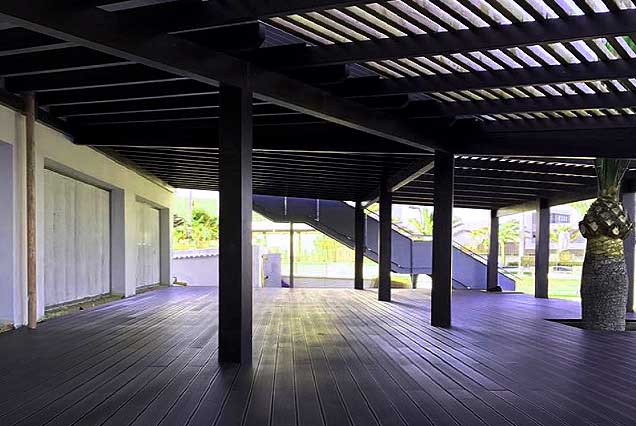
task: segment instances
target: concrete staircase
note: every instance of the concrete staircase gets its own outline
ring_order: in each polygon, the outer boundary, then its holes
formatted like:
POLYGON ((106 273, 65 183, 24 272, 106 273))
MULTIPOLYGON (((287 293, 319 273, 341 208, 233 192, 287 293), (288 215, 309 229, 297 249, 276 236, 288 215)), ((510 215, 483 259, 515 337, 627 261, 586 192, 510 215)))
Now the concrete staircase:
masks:
MULTIPOLYGON (((253 201, 253 210, 275 222, 285 222, 304 223, 349 247, 354 248, 354 208, 345 202, 338 201, 255 195, 253 201)), ((432 242, 415 240, 404 230, 394 225, 392 235, 392 271, 401 274, 432 274, 432 242)), ((453 250, 453 287, 461 289, 485 289, 487 272, 486 259, 455 243, 453 250)), ((366 218, 366 257, 377 262, 378 258, 378 243, 379 221, 367 213, 366 218)), ((515 281, 511 277, 500 271, 498 275, 498 284, 505 290, 515 290, 515 281)))

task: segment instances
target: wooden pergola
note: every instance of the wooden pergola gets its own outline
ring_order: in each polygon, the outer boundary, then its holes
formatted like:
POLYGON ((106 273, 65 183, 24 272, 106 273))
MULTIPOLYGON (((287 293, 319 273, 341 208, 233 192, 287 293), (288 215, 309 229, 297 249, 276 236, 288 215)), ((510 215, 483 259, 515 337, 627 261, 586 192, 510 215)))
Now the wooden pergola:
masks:
MULTIPOLYGON (((68 134, 78 144, 93 146, 176 187, 221 191, 220 360, 246 362, 251 355, 250 225, 252 194, 347 200, 362 204, 379 198, 382 213, 380 299, 390 301, 390 203, 435 205, 432 323, 441 326, 450 325, 452 207, 491 209, 493 225, 503 215, 529 208, 539 211, 537 238, 537 297, 547 297, 549 206, 594 197, 596 186, 592 157, 634 158, 632 135, 636 122, 636 38, 636 5, 630 0, 442 0, 341 1, 329 0, 208 1, 134 0, 125 1, 7 0, 0 2, 0 74, 3 83, 2 102, 19 109, 34 94, 38 119, 68 134)), ((633 192, 636 174, 632 169, 626 178, 627 192, 633 192)), ((496 285, 496 250, 490 266, 496 285)))

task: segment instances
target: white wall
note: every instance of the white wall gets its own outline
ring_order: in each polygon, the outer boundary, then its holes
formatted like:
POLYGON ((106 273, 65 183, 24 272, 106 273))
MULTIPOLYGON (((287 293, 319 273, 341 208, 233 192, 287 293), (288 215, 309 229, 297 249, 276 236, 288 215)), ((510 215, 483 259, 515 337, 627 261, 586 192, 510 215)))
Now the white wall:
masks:
POLYGON ((203 255, 198 255, 188 256, 178 255, 173 259, 172 272, 173 276, 180 282, 185 283, 189 286, 211 286, 218 287, 218 252, 203 255))
POLYGON ((13 146, 4 142, 0 142, 0 252, 0 326, 4 321, 13 322, 14 313, 13 298, 15 256, 14 243, 14 211, 13 207, 14 203, 13 166, 13 146))
POLYGON ((109 293, 111 292, 110 261, 110 195, 108 191, 45 169, 45 203, 44 207, 45 227, 43 238, 45 242, 44 267, 41 271, 44 278, 44 303, 46 307, 109 293))
MULTIPOLYGON (((219 258, 218 249, 203 249, 197 250, 189 250, 175 251, 172 263, 172 276, 180 282, 185 282, 189 286, 219 286, 218 272, 219 266, 219 258)), ((262 254, 262 250, 260 246, 254 245, 252 250, 253 254, 253 260, 252 283, 253 287, 262 287, 262 271, 263 265, 262 254)))
MULTIPOLYGON (((112 291, 128 296, 135 294, 136 284, 137 243, 135 237, 137 216, 136 201, 140 198, 151 202, 154 207, 162 209, 162 217, 170 218, 169 210, 172 202, 173 190, 168 186, 152 181, 91 148, 72 144, 66 136, 44 125, 37 123, 35 134, 37 156, 36 161, 37 238, 38 298, 39 316, 44 314, 42 269, 44 265, 44 195, 44 167, 110 191, 113 199, 113 208, 120 208, 120 215, 113 215, 112 227, 118 222, 122 232, 112 231, 117 238, 112 238, 113 270, 120 272, 119 278, 113 274, 112 291)), ((19 113, 0 105, 0 141, 12 145, 12 152, 14 172, 13 177, 13 240, 14 250, 12 318, 14 325, 26 324, 26 189, 26 178, 24 117, 19 113)), ((168 256, 162 263, 162 281, 167 284, 170 260, 168 256)), ((169 219, 161 228, 171 230, 171 224, 169 219)), ((170 252, 161 247, 163 255, 170 252)))

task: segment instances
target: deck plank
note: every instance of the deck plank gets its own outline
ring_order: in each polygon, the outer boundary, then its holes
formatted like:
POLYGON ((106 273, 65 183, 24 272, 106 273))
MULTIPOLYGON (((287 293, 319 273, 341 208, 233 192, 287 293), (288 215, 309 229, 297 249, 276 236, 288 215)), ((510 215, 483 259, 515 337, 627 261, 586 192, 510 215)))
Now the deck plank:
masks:
POLYGON ((223 425, 320 426, 324 425, 531 426, 633 425, 636 414, 636 395, 631 391, 636 380, 636 334, 588 332, 544 320, 548 318, 577 318, 580 314, 579 304, 558 300, 542 300, 523 295, 494 295, 456 290, 453 299, 454 323, 450 330, 430 327, 430 296, 425 289, 395 291, 392 303, 378 302, 376 292, 341 289, 255 289, 253 365, 219 365, 217 355, 218 308, 216 288, 173 288, 161 289, 42 323, 36 331, 21 329, 0 335, 0 425, 223 425))

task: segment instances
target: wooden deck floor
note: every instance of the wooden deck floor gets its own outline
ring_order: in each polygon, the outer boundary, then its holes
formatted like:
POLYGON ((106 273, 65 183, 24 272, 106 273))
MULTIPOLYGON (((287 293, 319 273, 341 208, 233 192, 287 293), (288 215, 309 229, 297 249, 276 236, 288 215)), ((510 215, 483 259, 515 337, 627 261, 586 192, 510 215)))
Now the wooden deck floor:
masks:
POLYGON ((46 322, 36 331, 20 330, 0 335, 0 425, 237 425, 524 425, 636 425, 636 335, 587 332, 543 320, 578 316, 577 303, 538 300, 522 295, 495 295, 461 292, 454 294, 454 329, 435 329, 429 326, 428 294, 423 290, 394 291, 394 303, 377 303, 375 292, 333 289, 269 289, 256 291, 254 362, 252 368, 218 365, 216 355, 216 290, 209 288, 169 288, 46 322))

